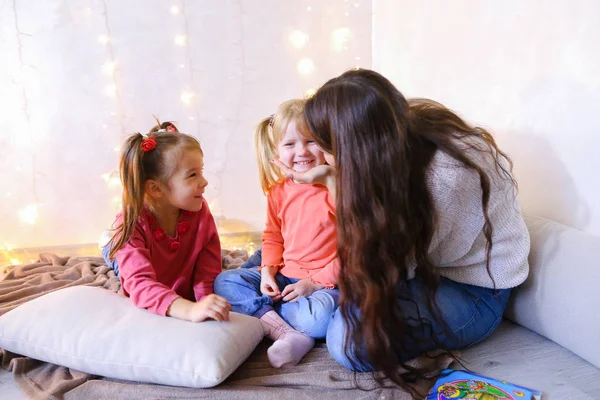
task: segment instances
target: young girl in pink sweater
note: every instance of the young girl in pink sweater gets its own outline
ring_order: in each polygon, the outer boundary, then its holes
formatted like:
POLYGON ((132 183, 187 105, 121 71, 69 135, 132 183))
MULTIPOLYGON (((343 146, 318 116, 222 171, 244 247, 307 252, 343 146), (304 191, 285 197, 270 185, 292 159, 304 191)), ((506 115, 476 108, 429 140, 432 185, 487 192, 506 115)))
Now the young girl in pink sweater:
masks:
POLYGON ((259 124, 256 134, 256 149, 263 192, 267 194, 268 207, 266 228, 262 237, 262 261, 260 266, 226 271, 217 277, 214 291, 228 300, 234 311, 259 318, 267 336, 275 342, 268 350, 268 357, 271 364, 277 368, 295 365, 314 345, 314 338, 325 338, 330 319, 337 307, 339 293, 336 287, 339 264, 337 256, 334 200, 325 186, 299 184, 290 179, 285 179, 271 161, 276 158, 294 171, 305 172, 325 163, 323 152, 312 140, 308 139, 303 113, 304 100, 292 100, 281 104, 274 115, 265 119, 259 124))
POLYGON ((104 250, 109 265, 114 263, 115 256, 124 293, 140 308, 145 308, 157 314, 170 316, 194 322, 199 322, 210 318, 219 321, 228 320, 230 306, 224 298, 213 294, 213 282, 222 269, 220 243, 214 220, 203 195, 207 182, 203 175, 203 153, 199 143, 195 138, 179 132, 173 123, 166 122, 156 126, 146 135, 137 133, 129 137, 123 147, 120 164, 120 171, 123 188, 122 212, 117 216, 114 233, 111 240, 104 250))

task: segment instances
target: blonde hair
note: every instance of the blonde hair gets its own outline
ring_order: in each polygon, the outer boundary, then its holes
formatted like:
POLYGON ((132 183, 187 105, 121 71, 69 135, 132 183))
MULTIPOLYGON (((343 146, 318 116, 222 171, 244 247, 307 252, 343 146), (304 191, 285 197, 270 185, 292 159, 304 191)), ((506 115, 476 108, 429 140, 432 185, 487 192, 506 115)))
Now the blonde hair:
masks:
POLYGON ((168 181, 176 170, 177 160, 181 158, 182 152, 186 150, 198 150, 202 152, 199 142, 193 137, 180 132, 172 122, 158 122, 157 125, 150 129, 147 135, 136 133, 130 136, 126 141, 122 149, 120 160, 120 176, 123 187, 122 202, 122 223, 116 227, 109 243, 111 247, 109 258, 113 260, 117 251, 127 243, 134 231, 136 222, 145 203, 145 184, 147 180, 154 179, 168 187, 168 181), (142 148, 142 142, 148 138, 155 141, 154 148, 145 152, 142 148))
POLYGON ((284 136, 290 122, 295 122, 299 132, 307 132, 307 126, 304 117, 304 110, 305 100, 301 99, 292 99, 280 104, 276 111, 272 116, 264 118, 256 127, 255 136, 255 149, 259 171, 259 177, 262 189, 265 194, 274 186, 282 181, 283 175, 278 167, 272 164, 271 160, 275 159, 278 155, 277 147, 284 136))

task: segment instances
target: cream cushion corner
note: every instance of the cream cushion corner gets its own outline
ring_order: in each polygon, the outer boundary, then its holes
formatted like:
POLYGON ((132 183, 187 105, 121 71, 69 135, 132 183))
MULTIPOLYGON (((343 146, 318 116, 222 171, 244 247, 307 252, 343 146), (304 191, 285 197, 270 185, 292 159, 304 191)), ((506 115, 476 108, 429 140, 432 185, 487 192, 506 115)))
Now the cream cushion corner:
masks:
POLYGON ((194 323, 156 315, 146 310, 136 308, 128 298, 102 288, 76 286, 53 292, 23 304, 0 317, 0 348, 36 359, 64 366, 88 373, 118 379, 177 386, 201 388, 215 386, 227 378, 251 353, 264 336, 259 319, 231 312, 229 322, 206 321, 201 323, 194 323))
POLYGON ((600 319, 596 314, 600 305, 600 268, 598 267, 600 258, 600 237, 541 217, 527 216, 525 218, 531 238, 531 251, 529 257, 530 271, 528 279, 521 285, 513 290, 505 315, 509 319, 537 333, 550 339, 600 368, 600 319))

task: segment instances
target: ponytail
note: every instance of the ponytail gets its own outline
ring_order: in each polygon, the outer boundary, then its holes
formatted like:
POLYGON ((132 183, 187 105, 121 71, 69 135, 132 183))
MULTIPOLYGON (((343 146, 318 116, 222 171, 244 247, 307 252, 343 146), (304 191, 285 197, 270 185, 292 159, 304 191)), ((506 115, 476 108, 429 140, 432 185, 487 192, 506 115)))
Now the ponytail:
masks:
POLYGON ((139 216, 144 204, 145 182, 145 176, 142 159, 144 153, 142 149, 142 143, 144 136, 138 133, 129 137, 125 143, 121 157, 120 166, 121 181, 123 186, 122 203, 122 222, 115 230, 109 244, 111 248, 109 255, 110 260, 114 259, 116 252, 124 246, 130 238, 133 233, 137 219, 139 216))
POLYGON ((273 139, 272 131, 274 123, 274 117, 266 117, 258 125, 255 132, 255 149, 259 171, 259 177, 262 189, 265 194, 269 191, 271 187, 281 180, 282 175, 279 169, 274 166, 271 162, 277 155, 276 146, 273 139))

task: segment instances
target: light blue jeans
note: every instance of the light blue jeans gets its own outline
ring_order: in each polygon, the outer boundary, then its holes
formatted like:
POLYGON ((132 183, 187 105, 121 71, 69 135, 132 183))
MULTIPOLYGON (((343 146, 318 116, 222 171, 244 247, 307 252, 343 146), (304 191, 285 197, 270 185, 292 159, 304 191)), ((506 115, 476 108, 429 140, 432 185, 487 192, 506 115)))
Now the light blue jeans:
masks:
MULTIPOLYGON (((225 271, 218 275, 214 283, 214 292, 228 300, 232 307, 232 311, 259 318, 268 311, 274 310, 291 326, 298 331, 316 339, 322 338, 326 336, 328 325, 338 305, 339 293, 338 289, 327 289, 319 290, 307 297, 302 296, 295 302, 286 302, 280 301, 274 304, 270 297, 260 292, 261 273, 256 266, 247 266, 242 268, 225 271)), ((298 282, 299 280, 286 277, 278 273, 275 277, 276 283, 281 291, 285 286, 298 282)))
POLYGON ((262 248, 261 246, 254 254, 250 256, 249 257, 245 263, 240 266, 240 268, 251 268, 260 266, 262 261, 262 248))
POLYGON ((112 246, 108 245, 102 248, 102 255, 107 265, 108 266, 115 271, 116 276, 118 277, 120 276, 119 272, 119 268, 116 257, 112 262, 109 258, 111 247, 112 246))
MULTIPOLYGON (((451 334, 445 330, 445 326, 434 319, 428 311, 426 295, 421 289, 419 278, 401 282, 398 287, 398 303, 412 328, 414 338, 407 337, 395 339, 406 341, 404 348, 409 350, 404 354, 399 354, 398 358, 403 362, 431 350, 442 348, 449 350, 465 348, 482 340, 492 333, 500 323, 511 291, 510 289, 497 290, 469 285, 442 278, 436 294, 437 303, 451 334), (431 321, 431 329, 424 329, 419 317, 431 321), (432 331, 437 334, 437 343, 433 338, 432 331)), ((329 352, 336 361, 348 369, 365 372, 374 370, 364 359, 365 350, 360 343, 353 345, 349 356, 344 351, 344 342, 347 329, 347 325, 337 309, 328 328, 326 339, 329 352), (355 362, 356 366, 353 368, 349 357, 355 362)))

